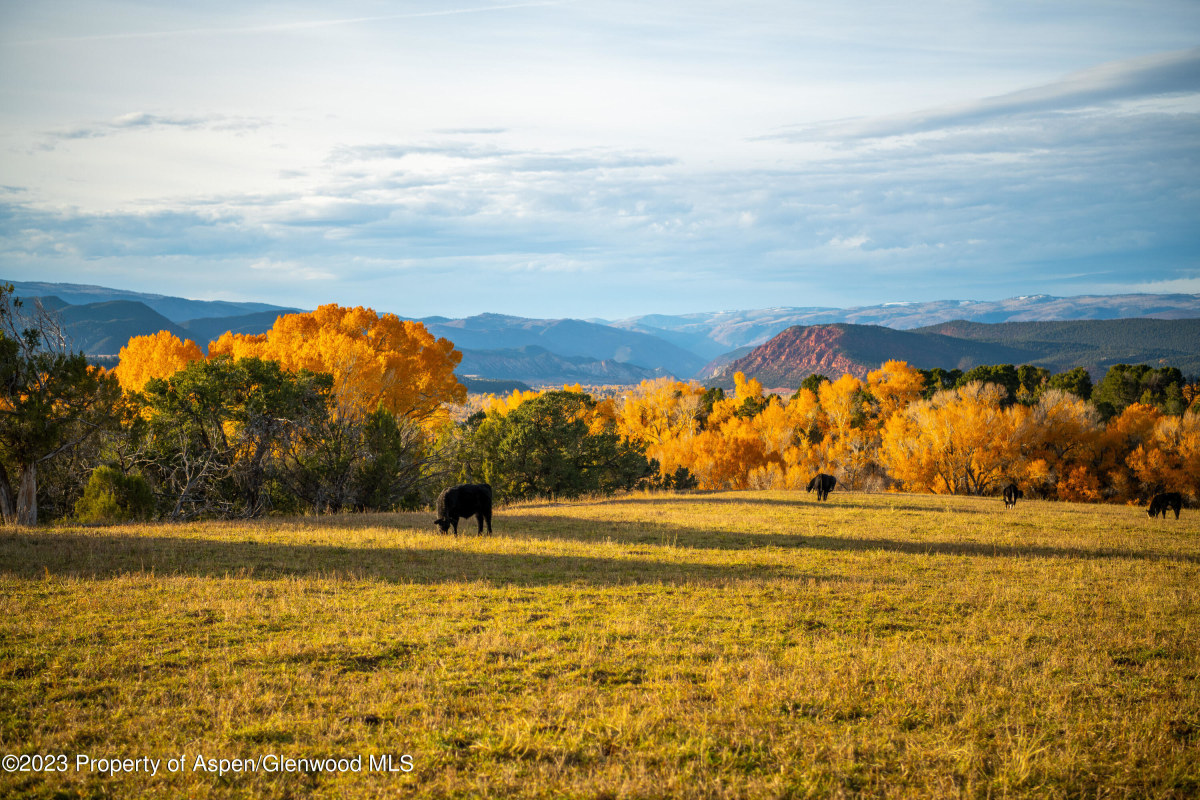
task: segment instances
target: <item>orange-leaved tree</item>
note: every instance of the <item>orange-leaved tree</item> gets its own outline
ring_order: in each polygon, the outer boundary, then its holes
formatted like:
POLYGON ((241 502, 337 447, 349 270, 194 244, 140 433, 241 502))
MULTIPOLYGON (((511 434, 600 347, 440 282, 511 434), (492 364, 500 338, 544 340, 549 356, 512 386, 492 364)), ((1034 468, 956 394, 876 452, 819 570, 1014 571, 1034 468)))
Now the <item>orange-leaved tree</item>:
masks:
POLYGON ((445 404, 463 402, 467 392, 452 373, 462 356, 446 338, 435 339, 421 323, 399 319, 395 314, 378 314, 370 308, 346 308, 330 303, 311 312, 280 316, 266 335, 250 336, 228 333, 209 345, 210 357, 227 355, 235 358, 253 356, 278 362, 285 369, 296 373, 302 370, 333 375, 337 413, 342 417, 361 417, 381 407, 396 415, 424 423, 442 419, 445 404))
POLYGON ((695 382, 679 382, 666 377, 643 382, 623 398, 617 413, 617 431, 626 438, 645 445, 647 456, 658 461, 661 475, 671 474, 688 459, 680 458, 700 428, 700 414, 704 388, 695 382))
POLYGON ((887 360, 879 370, 868 372, 867 381, 870 393, 878 403, 877 416, 880 427, 895 413, 901 411, 911 403, 921 399, 924 388, 924 378, 919 370, 910 366, 905 361, 887 360))
POLYGON ((1017 439, 1023 407, 1002 408, 1007 390, 995 384, 975 382, 962 387, 937 393, 930 399, 913 403, 886 423, 882 438, 881 457, 891 476, 912 490, 946 493, 985 494, 1012 473, 1019 459, 1019 443, 1017 439))
POLYGON ((1127 463, 1137 476, 1147 494, 1162 491, 1173 491, 1182 492, 1193 500, 1200 499, 1200 411, 1191 410, 1181 416, 1164 416, 1158 419, 1149 438, 1137 446, 1127 459, 1127 463))
POLYGON ((1021 419, 1020 429, 1016 435, 1022 447, 1025 462, 1023 476, 1029 484, 1039 487, 1045 495, 1073 501, 1098 500, 1102 495, 1099 475, 1094 468, 1095 459, 1100 447, 1103 430, 1097 410, 1074 394, 1057 389, 1047 389, 1021 419))
POLYGON ((845 486, 855 489, 863 488, 865 479, 876 462, 878 447, 878 439, 871 427, 868 414, 872 410, 863 381, 849 374, 845 374, 835 381, 821 383, 818 392, 824 427, 824 436, 820 445, 826 469, 833 472, 845 486))
POLYGON ((141 391, 149 379, 169 377, 193 362, 204 359, 204 354, 196 343, 189 339, 182 341, 169 331, 163 330, 155 334, 132 337, 126 345, 120 349, 118 366, 112 370, 123 390, 127 392, 141 391))
POLYGON ((1164 415, 1155 406, 1133 403, 1109 421, 1099 441, 1099 450, 1096 458, 1097 470, 1106 489, 1105 494, 1115 500, 1132 501, 1143 499, 1146 493, 1134 468, 1129 462, 1129 457, 1144 444, 1152 441, 1156 425, 1164 415))

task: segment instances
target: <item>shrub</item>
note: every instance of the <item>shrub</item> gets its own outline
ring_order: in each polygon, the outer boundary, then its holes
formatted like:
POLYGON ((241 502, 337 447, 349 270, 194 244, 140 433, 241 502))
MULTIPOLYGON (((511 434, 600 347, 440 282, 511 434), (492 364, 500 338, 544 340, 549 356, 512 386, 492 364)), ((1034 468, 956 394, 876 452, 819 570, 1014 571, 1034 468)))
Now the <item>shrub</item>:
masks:
POLYGON ((103 523, 147 518, 154 509, 154 499, 149 484, 140 474, 135 473, 127 475, 112 466, 100 466, 93 471, 82 497, 75 503, 75 515, 83 523, 103 523))

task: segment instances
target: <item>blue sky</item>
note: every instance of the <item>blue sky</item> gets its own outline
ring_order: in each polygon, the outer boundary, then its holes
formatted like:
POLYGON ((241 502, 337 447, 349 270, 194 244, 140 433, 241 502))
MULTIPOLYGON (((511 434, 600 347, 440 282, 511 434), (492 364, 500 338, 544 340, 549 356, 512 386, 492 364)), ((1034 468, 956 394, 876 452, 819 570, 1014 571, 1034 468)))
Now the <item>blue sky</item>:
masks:
POLYGON ((784 306, 849 306, 937 299, 994 299, 1036 293, 1200 292, 1200 2, 775 2, 384 2, 92 2, 0 0, 0 278, 97 284, 200 299, 257 300, 307 308, 331 301, 416 316, 498 312, 537 317, 606 317, 784 306))

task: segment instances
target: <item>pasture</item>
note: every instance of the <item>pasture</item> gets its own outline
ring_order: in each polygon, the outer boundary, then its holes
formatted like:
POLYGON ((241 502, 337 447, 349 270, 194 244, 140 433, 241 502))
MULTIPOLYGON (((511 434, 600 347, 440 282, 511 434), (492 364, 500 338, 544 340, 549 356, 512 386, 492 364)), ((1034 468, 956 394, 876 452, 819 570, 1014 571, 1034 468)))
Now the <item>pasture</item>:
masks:
POLYGON ((0 531, 0 754, 51 756, 50 769, 0 772, 0 796, 9 797, 826 797, 1194 797, 1200 794, 1200 513, 1186 508, 1180 520, 1150 520, 1141 508, 1024 501, 1006 512, 1000 499, 834 492, 824 504, 801 492, 634 495, 613 499, 497 507, 494 537, 439 535, 427 513, 273 519, 255 522, 0 531), (100 773, 80 757, 161 760, 157 772, 100 773), (341 772, 287 764, 287 760, 344 758, 341 772))

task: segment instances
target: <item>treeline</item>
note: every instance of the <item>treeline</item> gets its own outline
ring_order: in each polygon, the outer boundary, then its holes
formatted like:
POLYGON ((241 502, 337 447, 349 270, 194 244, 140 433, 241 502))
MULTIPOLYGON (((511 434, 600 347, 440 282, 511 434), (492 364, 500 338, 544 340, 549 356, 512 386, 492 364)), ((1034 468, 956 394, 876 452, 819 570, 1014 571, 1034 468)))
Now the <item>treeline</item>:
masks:
POLYGON ((789 400, 765 395, 761 384, 737 374, 732 397, 691 384, 663 381, 644 385, 624 399, 616 415, 621 433, 645 444, 663 473, 685 469, 704 488, 803 488, 816 472, 831 473, 851 489, 987 494, 1014 480, 1038 497, 1071 500, 1132 502, 1167 488, 1200 498, 1200 412, 1197 408, 1197 385, 1187 383, 1177 369, 1122 364, 1113 366, 1095 388, 1082 368, 1055 375, 1039 367, 984 366, 969 370, 916 370, 903 362, 889 361, 862 381, 848 374, 832 381, 820 375, 810 376, 789 400))
POLYGON ((5 521, 30 525, 46 518, 73 516, 83 521, 148 518, 253 517, 269 512, 327 512, 421 506, 446 466, 434 433, 449 422, 447 405, 464 401, 466 393, 452 373, 460 358, 449 341, 432 337, 422 325, 360 308, 322 307, 312 313, 281 316, 270 333, 258 336, 226 334, 203 350, 166 332, 130 339, 113 371, 89 366, 83 354, 70 352, 53 316, 40 308, 24 308, 7 287, 0 287, 0 510, 5 521))
POLYGON ((863 379, 811 375, 790 398, 766 394, 761 384, 737 374, 732 395, 691 382, 651 380, 622 393, 591 393, 578 386, 492 397, 464 421, 454 422, 449 410, 463 407, 467 394, 452 372, 460 357, 449 341, 432 337, 421 324, 359 308, 324 306, 311 313, 282 316, 267 335, 225 334, 203 350, 166 332, 130 340, 113 370, 98 369, 67 349, 51 315, 26 309, 0 286, 0 511, 6 521, 34 525, 41 518, 74 517, 82 521, 253 517, 271 512, 310 513, 423 507, 451 483, 487 481, 502 501, 532 497, 566 497, 639 488, 803 488, 815 472, 832 473, 848 488, 988 494, 1013 479, 1035 496, 1073 500, 1135 502, 1166 488, 1200 499, 1200 421, 1195 388, 1176 369, 1117 364, 1095 386, 1082 368, 1055 375, 1034 366, 994 365, 968 370, 919 370, 893 360, 863 379))
MULTIPOLYGON (((810 376, 790 399, 765 394, 762 385, 737 373, 732 395, 693 383, 663 379, 644 383, 623 395, 596 401, 577 387, 553 392, 518 392, 490 404, 450 432, 458 479, 491 482, 509 496, 547 495, 636 485, 704 489, 803 489, 816 472, 831 473, 851 489, 988 494, 1015 480, 1034 496, 1071 500, 1135 502, 1167 487, 1200 496, 1200 411, 1196 411, 1197 385, 1187 383, 1178 369, 1116 364, 1095 387, 1083 368, 1056 374, 1035 366, 991 365, 967 370, 920 370, 892 360, 866 378, 810 376), (599 482, 582 480, 585 469, 564 469, 549 460, 551 454, 584 453, 584 449, 566 444, 587 429, 644 452, 651 473, 639 478, 631 456, 599 482), (552 424, 544 409, 569 407, 552 424), (566 419, 576 428, 572 437, 558 434, 566 419), (575 475, 575 482, 554 479, 558 475, 575 475), (531 448, 548 454, 529 459, 531 448)), ((607 463, 618 463, 612 450, 607 463)))

